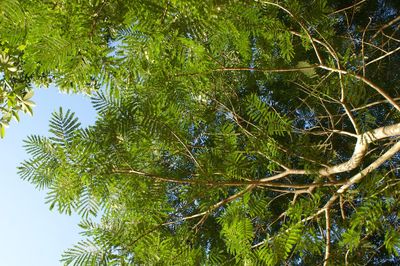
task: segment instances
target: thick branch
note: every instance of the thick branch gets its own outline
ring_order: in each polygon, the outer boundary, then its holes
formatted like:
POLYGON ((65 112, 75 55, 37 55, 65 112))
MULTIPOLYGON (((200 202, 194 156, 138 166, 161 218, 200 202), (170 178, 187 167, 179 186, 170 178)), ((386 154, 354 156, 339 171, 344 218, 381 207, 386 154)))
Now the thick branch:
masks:
POLYGON ((331 175, 352 170, 359 166, 368 150, 368 146, 371 142, 385 138, 400 135, 400 123, 389 126, 381 127, 364 133, 358 136, 355 148, 352 157, 347 161, 341 164, 340 164, 326 168, 320 169, 318 173, 323 176, 327 176, 331 175))
MULTIPOLYGON (((396 153, 400 151, 400 142, 398 142, 395 144, 375 161, 358 173, 351 178, 343 185, 337 190, 335 194, 331 196, 331 197, 324 206, 315 213, 301 220, 300 223, 304 223, 311 220, 323 213, 327 211, 338 198, 344 193, 353 185, 360 182, 362 179, 364 177, 380 166, 386 161, 393 157, 396 153)), ((272 237, 264 240, 252 246, 252 248, 256 248, 260 246, 269 241, 272 237)))
POLYGON ((364 169, 355 175, 351 178, 343 185, 339 188, 336 192, 328 201, 323 208, 322 208, 317 212, 313 215, 306 218, 301 221, 304 222, 311 220, 322 213, 330 206, 345 192, 353 185, 360 182, 362 179, 364 177, 377 168, 393 156, 400 151, 400 142, 398 142, 394 145, 381 156, 376 160, 364 169))
MULTIPOLYGON (((182 184, 209 185, 207 186, 239 186, 248 185, 256 187, 256 186, 279 187, 301 188, 308 187, 317 187, 322 184, 312 184, 298 185, 273 183, 272 181, 277 180, 290 175, 302 175, 311 173, 305 170, 288 169, 278 174, 258 180, 223 181, 202 180, 188 179, 182 179, 163 177, 153 174, 131 169, 114 169, 113 173, 138 174, 139 175, 154 179, 161 182, 166 182, 182 184)), ((322 176, 327 176, 352 170, 359 166, 368 150, 368 145, 374 141, 396 136, 400 134, 400 123, 382 127, 369 131, 357 136, 357 141, 351 158, 347 161, 343 163, 329 167, 322 168, 317 172, 322 176)), ((326 185, 330 185, 327 182, 326 185)))

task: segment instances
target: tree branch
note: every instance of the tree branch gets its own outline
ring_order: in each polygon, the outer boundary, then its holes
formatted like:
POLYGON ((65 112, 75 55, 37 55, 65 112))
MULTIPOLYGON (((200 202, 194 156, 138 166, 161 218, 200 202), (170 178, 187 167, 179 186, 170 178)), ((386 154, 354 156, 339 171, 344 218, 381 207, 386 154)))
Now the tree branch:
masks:
POLYGON ((400 20, 400 16, 397 16, 397 17, 385 24, 372 36, 372 40, 374 38, 381 32, 388 27, 394 24, 398 21, 400 20))
POLYGON ((246 185, 252 189, 259 186, 266 187, 270 187, 300 189, 315 187, 336 186, 344 183, 343 181, 333 182, 326 182, 306 184, 297 184, 275 183, 270 181, 279 179, 285 177, 289 175, 297 175, 304 174, 307 172, 304 170, 293 170, 291 169, 270 177, 268 177, 258 180, 225 181, 200 180, 188 179, 182 179, 163 177, 153 174, 131 169, 115 169, 111 172, 114 174, 134 174, 142 176, 153 179, 160 182, 173 183, 185 185, 196 185, 213 186, 217 187, 226 186, 226 187, 231 186, 235 187, 242 186, 246 185))
POLYGON ((398 123, 393 125, 381 127, 364 133, 358 136, 357 139, 356 145, 354 149, 352 157, 347 161, 341 164, 340 164, 326 168, 320 169, 318 173, 322 176, 328 176, 334 174, 352 170, 359 166, 366 153, 368 149, 368 145, 374 141, 383 139, 389 137, 400 135, 400 123, 398 123))
POLYGON ((319 215, 327 209, 330 206, 344 193, 353 185, 361 181, 363 177, 364 177, 377 168, 382 164, 393 156, 400 151, 400 142, 398 142, 395 144, 381 156, 376 160, 357 174, 351 178, 343 185, 339 188, 336 192, 328 201, 323 208, 322 208, 317 212, 315 214, 308 217, 301 221, 304 222, 311 220, 315 217, 319 215))
POLYGON ((395 102, 391 96, 387 94, 384 90, 377 85, 372 82, 366 78, 362 76, 357 75, 344 70, 332 68, 324 65, 319 65, 318 68, 340 73, 352 76, 368 85, 372 88, 374 89, 386 99, 399 111, 400 111, 400 105, 395 102))
POLYGON ((323 265, 326 266, 329 264, 330 250, 330 244, 331 236, 330 238, 331 232, 330 216, 329 213, 330 209, 328 206, 325 211, 326 229, 326 237, 325 252, 324 261, 323 265))
POLYGON ((369 66, 368 65, 383 59, 384 58, 390 55, 395 53, 396 52, 400 50, 400 46, 395 49, 377 58, 366 63, 365 66, 369 66))
MULTIPOLYGON (((331 197, 324 206, 315 213, 305 218, 304 218, 299 222, 303 223, 312 220, 327 210, 335 201, 353 185, 360 182, 362 178, 366 176, 371 172, 380 166, 386 161, 396 154, 396 153, 400 151, 400 142, 398 142, 395 144, 381 156, 361 171, 345 182, 345 184, 340 187, 331 197)), ((251 247, 256 248, 260 246, 269 241, 272 237, 259 242, 251 247)))
POLYGON ((359 5, 366 1, 367 0, 362 0, 350 6, 337 10, 329 14, 330 15, 336 14, 347 10, 350 9, 354 8, 359 5))

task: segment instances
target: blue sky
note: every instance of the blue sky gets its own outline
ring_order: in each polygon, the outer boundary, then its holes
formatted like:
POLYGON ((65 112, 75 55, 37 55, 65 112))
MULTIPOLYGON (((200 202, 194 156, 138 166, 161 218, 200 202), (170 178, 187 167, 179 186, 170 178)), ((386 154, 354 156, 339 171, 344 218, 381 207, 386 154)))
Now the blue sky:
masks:
POLYGON ((59 260, 63 251, 70 247, 81 239, 79 232, 82 230, 78 227, 79 217, 60 214, 55 210, 51 211, 45 201, 46 192, 37 190, 34 186, 18 177, 16 168, 21 161, 27 157, 23 147, 23 141, 28 135, 33 134, 48 135, 48 122, 52 112, 62 106, 64 110, 70 109, 75 112, 84 126, 94 123, 96 115, 87 96, 60 94, 54 86, 47 89, 36 89, 33 99, 37 105, 34 109, 34 116, 21 115, 21 123, 14 123, 7 129, 5 138, 0 140, 0 261, 0 265, 13 266, 49 266, 62 265, 59 260))

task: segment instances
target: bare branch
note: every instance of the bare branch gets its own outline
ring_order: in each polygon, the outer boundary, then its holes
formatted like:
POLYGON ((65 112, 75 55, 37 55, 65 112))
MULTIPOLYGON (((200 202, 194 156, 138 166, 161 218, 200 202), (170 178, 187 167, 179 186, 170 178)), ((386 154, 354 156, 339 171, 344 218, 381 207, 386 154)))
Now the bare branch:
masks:
POLYGON ((330 15, 336 14, 347 10, 350 9, 354 8, 361 4, 365 2, 367 0, 362 0, 350 6, 337 10, 329 14, 330 15))
MULTIPOLYGON (((345 101, 345 88, 343 84, 342 74, 341 72, 337 72, 339 76, 339 79, 341 91, 341 97, 340 102, 343 107, 353 126, 355 130, 356 134, 360 134, 360 131, 358 127, 354 117, 345 101)), ((319 40, 315 38, 312 39, 312 40, 326 48, 326 49, 330 55, 334 58, 336 63, 337 69, 341 70, 340 61, 338 56, 336 52, 330 44, 326 41, 322 35, 321 33, 320 35, 324 41, 319 40)), ((291 31, 291 33, 302 38, 304 38, 304 36, 294 31, 291 31)))
MULTIPOLYGON (((382 32, 382 35, 386 37, 387 38, 389 39, 383 44, 385 45, 390 41, 388 40, 392 40, 396 42, 400 43, 400 39, 394 38, 393 35, 395 34, 393 34, 390 36, 382 32)), ((396 30, 397 31, 400 27, 400 25, 399 25, 396 30)))
MULTIPOLYGON (((349 119, 350 120, 357 135, 361 133, 358 127, 355 119, 350 110, 348 106, 345 102, 342 102, 342 105, 349 119)), ((343 86, 341 79, 341 76, 340 78, 341 86, 343 86)), ((344 91, 343 89, 342 91, 344 91)))
POLYGON ((344 204, 344 200, 342 195, 340 195, 340 208, 342 219, 345 220, 346 216, 345 217, 344 204))
POLYGON ((400 21, 400 16, 397 16, 397 17, 385 24, 371 37, 374 38, 381 32, 388 27, 394 24, 398 21, 400 21))
POLYGON ((324 65, 318 65, 319 68, 331 71, 349 75, 354 77, 359 80, 360 80, 374 89, 379 93, 386 99, 399 111, 400 111, 400 105, 395 102, 391 96, 387 94, 384 90, 377 85, 372 82, 366 78, 362 76, 357 75, 344 70, 332 68, 324 65))
POLYGON ((170 132, 178 141, 184 148, 188 154, 189 156, 193 161, 199 169, 203 171, 202 167, 201 166, 194 156, 190 150, 187 146, 181 139, 167 124, 163 123, 167 128, 170 132))
POLYGON ((225 67, 216 69, 213 71, 245 71, 264 72, 273 73, 292 72, 297 72, 317 68, 314 66, 308 66, 304 67, 286 68, 262 68, 242 67, 225 67))
MULTIPOLYGON (((304 218, 299 222, 304 223, 311 220, 317 217, 328 209, 335 201, 353 185, 361 181, 363 177, 367 176, 371 172, 388 160, 398 152, 400 151, 400 142, 398 142, 394 145, 375 161, 358 173, 351 178, 334 193, 324 206, 315 213, 305 218, 304 218)), ((270 240, 272 238, 268 238, 252 246, 252 248, 256 248, 262 245, 270 240)))
POLYGON ((246 190, 249 186, 250 190, 259 186, 264 187, 301 189, 313 187, 318 187, 335 186, 343 184, 343 181, 333 182, 314 183, 308 184, 291 184, 270 182, 291 175, 299 175, 306 174, 306 170, 289 170, 270 177, 268 177, 258 180, 251 180, 229 181, 215 181, 209 180, 187 179, 179 179, 175 178, 163 177, 153 174, 131 169, 114 169, 111 173, 118 174, 133 174, 153 179, 160 182, 173 183, 185 185, 198 185, 218 187, 224 186, 229 187, 238 187, 247 185, 246 190))
POLYGON ((400 50, 400 46, 395 49, 377 58, 366 63, 365 66, 369 66, 368 65, 381 60, 386 57, 390 55, 395 53, 396 52, 400 50))
POLYGON ((364 40, 366 31, 372 20, 371 17, 369 17, 369 21, 367 25, 364 29, 361 40, 361 48, 362 46, 361 51, 362 56, 363 70, 363 75, 365 78, 366 72, 365 66, 366 67, 365 61, 364 44, 364 40))
POLYGON ((368 145, 374 141, 386 138, 395 136, 400 135, 400 123, 392 125, 378 128, 364 133, 358 136, 355 148, 354 149, 352 157, 347 161, 341 164, 319 170, 319 174, 323 176, 328 176, 334 174, 352 170, 356 168, 360 164, 366 153, 368 149, 368 145))
MULTIPOLYGON (((341 130, 331 129, 325 129, 322 131, 315 131, 301 130, 303 132, 306 134, 319 135, 325 135, 333 133, 337 133, 337 134, 349 136, 354 138, 358 138, 358 135, 353 133, 341 130)), ((300 129, 295 128, 298 130, 300 130, 300 129)))
MULTIPOLYGON (((354 108, 353 107, 352 111, 356 111, 371 107, 376 105, 384 103, 388 103, 390 101, 386 100, 380 100, 382 101, 378 101, 370 103, 360 107, 354 108)), ((394 101, 399 101, 400 99, 400 97, 396 97, 398 98, 393 98, 394 101)))
POLYGON ((348 180, 345 184, 340 187, 336 192, 328 201, 323 208, 322 208, 317 212, 315 214, 304 219, 303 218, 304 222, 312 219, 320 214, 326 210, 326 208, 330 206, 338 199, 340 195, 344 193, 353 185, 360 182, 363 178, 364 177, 384 163, 386 161, 396 154, 396 153, 400 151, 400 142, 398 142, 395 144, 381 156, 376 160, 368 166, 348 180))
POLYGON ((328 206, 325 211, 326 229, 326 240, 325 249, 324 264, 322 265, 327 266, 329 262, 330 252, 330 244, 331 236, 330 238, 331 232, 330 216, 329 213, 330 209, 328 206))

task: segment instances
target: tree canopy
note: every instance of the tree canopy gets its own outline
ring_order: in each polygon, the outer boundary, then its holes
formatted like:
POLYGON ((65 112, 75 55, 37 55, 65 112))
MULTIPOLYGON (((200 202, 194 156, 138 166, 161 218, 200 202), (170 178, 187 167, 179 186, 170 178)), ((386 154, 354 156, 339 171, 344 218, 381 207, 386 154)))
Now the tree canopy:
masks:
POLYGON ((49 206, 65 213, 78 212, 82 217, 81 226, 87 238, 63 254, 62 262, 72 265, 381 265, 398 265, 400 246, 399 200, 400 182, 398 169, 400 144, 399 93, 400 1, 337 1, 321 0, 243 1, 193 0, 143 1, 72 0, 26 1, 7 0, 1 2, 2 21, 1 31, 3 58, 3 81, 14 88, 2 90, 9 96, 3 102, 26 98, 28 84, 54 82, 63 90, 93 92, 92 103, 98 113, 96 124, 83 129, 72 111, 58 110, 50 120, 50 137, 30 136, 26 141, 26 150, 32 156, 19 167, 21 177, 41 189, 47 189, 49 206))

